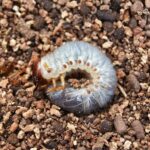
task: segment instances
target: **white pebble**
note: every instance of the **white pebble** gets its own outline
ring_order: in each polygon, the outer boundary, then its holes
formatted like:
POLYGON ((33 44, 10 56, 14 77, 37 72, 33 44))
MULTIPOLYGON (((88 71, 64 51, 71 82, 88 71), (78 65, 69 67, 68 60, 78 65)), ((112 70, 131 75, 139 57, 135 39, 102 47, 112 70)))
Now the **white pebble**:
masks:
POLYGON ((132 145, 131 141, 127 140, 126 140, 124 144, 124 148, 125 150, 129 150, 131 147, 131 143, 132 145))

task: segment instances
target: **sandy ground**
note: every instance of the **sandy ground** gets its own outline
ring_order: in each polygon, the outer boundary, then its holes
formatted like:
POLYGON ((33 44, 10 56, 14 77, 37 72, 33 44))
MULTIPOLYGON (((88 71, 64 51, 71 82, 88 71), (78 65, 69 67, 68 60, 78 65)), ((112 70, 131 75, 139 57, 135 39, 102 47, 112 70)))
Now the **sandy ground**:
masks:
POLYGON ((150 146, 150 52, 150 0, 89 0, 85 1, 75 0, 71 1, 67 0, 8 0, 0 0, 0 150, 42 150, 49 149, 68 150, 72 149, 83 150, 148 150, 150 146), (52 104, 45 95, 44 90, 37 88, 37 82, 35 82, 31 67, 29 63, 35 51, 41 57, 47 53, 53 51, 65 42, 73 40, 78 40, 85 41, 102 48, 112 61, 117 72, 118 84, 113 103, 105 109, 98 113, 80 117, 66 112, 60 108, 52 104))

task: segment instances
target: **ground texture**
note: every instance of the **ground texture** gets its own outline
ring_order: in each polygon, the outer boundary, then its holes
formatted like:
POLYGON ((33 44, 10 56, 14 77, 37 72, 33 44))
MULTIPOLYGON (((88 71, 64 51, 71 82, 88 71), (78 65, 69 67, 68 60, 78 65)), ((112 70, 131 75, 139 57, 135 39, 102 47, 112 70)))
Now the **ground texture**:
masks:
POLYGON ((83 1, 77 0, 70 1, 66 0, 0 0, 0 149, 5 150, 26 150, 55 149, 64 150, 68 149, 87 150, 93 149, 94 150, 148 150, 150 146, 150 66, 150 0, 87 0, 83 1), (30 63, 35 52, 41 57, 47 53, 53 51, 64 42, 75 40, 75 39, 85 41, 102 48, 112 61, 116 70, 118 79, 118 85, 113 103, 105 109, 98 113, 80 117, 64 111, 50 102, 44 94, 44 90, 37 88, 37 84, 32 74, 30 63))

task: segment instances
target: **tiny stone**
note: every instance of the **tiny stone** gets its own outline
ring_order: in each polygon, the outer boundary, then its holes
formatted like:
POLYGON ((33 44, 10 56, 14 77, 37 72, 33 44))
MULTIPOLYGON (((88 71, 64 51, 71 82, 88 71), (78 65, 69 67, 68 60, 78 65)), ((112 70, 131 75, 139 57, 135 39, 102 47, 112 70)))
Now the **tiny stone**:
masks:
POLYGON ((137 26, 137 22, 135 18, 131 18, 129 22, 130 29, 131 27, 132 29, 136 27, 137 26))
POLYGON ((113 24, 110 22, 106 22, 108 21, 104 22, 103 23, 103 27, 105 31, 109 32, 113 31, 113 24))
POLYGON ((63 11, 61 15, 61 16, 63 19, 67 17, 68 16, 68 12, 67 11, 63 11))
POLYGON ((135 13, 140 12, 144 11, 143 10, 143 3, 141 1, 137 0, 136 0, 132 6, 131 7, 131 12, 135 13))
POLYGON ((108 41, 104 43, 103 42, 102 47, 106 49, 111 47, 113 43, 114 42, 108 41))
POLYGON ((127 140, 126 140, 124 144, 125 145, 123 145, 125 150, 129 150, 131 147, 131 143, 132 145, 131 141, 127 140))
POLYGON ((81 14, 86 16, 87 15, 90 13, 90 8, 84 3, 82 3, 80 7, 81 14))
POLYGON ((23 139, 25 134, 25 132, 21 130, 20 130, 17 136, 18 139, 23 139))
POLYGON ((131 29, 128 27, 124 27, 125 31, 125 33, 128 37, 132 37, 133 33, 131 29))
POLYGON ((123 40, 125 36, 124 31, 124 30, 121 26, 121 28, 116 29, 113 34, 115 38, 119 40, 123 40))
POLYGON ((78 150, 86 150, 86 148, 84 147, 78 147, 78 150))
POLYGON ((35 17, 35 18, 33 26, 33 29, 37 30, 37 31, 45 27, 45 21, 43 17, 39 16, 35 17))
POLYGON ((43 7, 46 11, 50 11, 53 7, 53 2, 49 0, 43 0, 43 4, 42 2, 43 6, 43 7))
POLYGON ((0 123, 0 135, 3 134, 4 130, 3 125, 4 124, 0 123))
POLYGON ((115 11, 119 12, 120 10, 120 2, 122 1, 118 0, 112 0, 110 8, 115 11))
POLYGON ((147 30, 145 33, 147 37, 150 37, 150 30, 147 30))
POLYGON ((32 118, 33 114, 34 114, 32 109, 29 109, 29 110, 25 112, 22 114, 25 119, 32 118))
POLYGON ((37 128, 34 128, 35 137, 38 139, 40 139, 40 129, 36 127, 37 128))
POLYGON ((127 79, 130 86, 130 89, 134 89, 137 93, 138 92, 140 91, 140 84, 135 75, 131 74, 129 75, 128 75, 127 79))
POLYGON ((113 22, 117 20, 118 16, 119 15, 115 12, 113 12, 109 10, 98 10, 97 13, 98 20, 99 19, 103 21, 106 21, 113 22))
POLYGON ((131 123, 131 124, 133 128, 136 133, 137 138, 139 139, 143 139, 145 136, 144 130, 142 125, 140 121, 138 120, 136 120, 131 123))
POLYGON ((58 0, 57 4, 58 2, 58 4, 63 6, 64 5, 66 4, 68 0, 58 0))
POLYGON ((120 115, 117 115, 114 120, 114 124, 116 131, 120 134, 122 134, 126 132, 127 131, 127 127, 123 119, 120 115))
POLYGON ((9 0, 2 0, 2 7, 9 9, 12 9, 13 5, 13 1, 9 0))
POLYGON ((10 111, 6 113, 3 117, 3 122, 6 123, 9 119, 11 115, 11 112, 10 111))
POLYGON ((18 123, 14 122, 15 123, 12 123, 9 130, 12 132, 16 131, 16 130, 18 127, 18 123))
POLYGON ((51 108, 50 110, 50 114, 53 115, 58 116, 56 117, 61 117, 61 115, 60 111, 54 108, 51 108))
POLYGON ((108 121, 109 120, 105 120, 101 123, 100 130, 102 133, 111 132, 113 128, 112 122, 108 121))
POLYGON ((77 1, 70 1, 72 2, 67 2, 66 6, 67 4, 67 7, 72 8, 74 8, 78 6, 77 1))
POLYGON ((145 0, 145 4, 146 8, 148 8, 149 10, 150 6, 150 0, 145 0))
POLYGON ((68 129, 72 131, 74 133, 76 133, 76 126, 75 126, 72 124, 68 123, 67 125, 68 129))
POLYGON ((45 144, 43 145, 48 149, 56 149, 57 147, 57 142, 55 141, 50 141, 45 144))
POLYGON ((16 134, 13 133, 9 135, 8 139, 7 139, 10 144, 17 144, 18 143, 18 139, 16 134))
POLYGON ((37 109, 44 109, 45 105, 45 102, 42 100, 38 100, 40 101, 36 101, 35 104, 37 109))
POLYGON ((0 87, 5 88, 6 88, 8 83, 9 83, 8 79, 4 79, 0 81, 0 87))
POLYGON ((35 124, 28 124, 30 125, 26 125, 25 127, 22 127, 22 129, 24 132, 28 132, 33 131, 34 127, 35 129, 35 124))
POLYGON ((16 44, 16 40, 15 39, 11 39, 10 42, 10 46, 14 47, 16 44))
POLYGON ((8 23, 7 19, 4 18, 0 20, 0 26, 2 27, 6 27, 4 28, 8 27, 8 23))

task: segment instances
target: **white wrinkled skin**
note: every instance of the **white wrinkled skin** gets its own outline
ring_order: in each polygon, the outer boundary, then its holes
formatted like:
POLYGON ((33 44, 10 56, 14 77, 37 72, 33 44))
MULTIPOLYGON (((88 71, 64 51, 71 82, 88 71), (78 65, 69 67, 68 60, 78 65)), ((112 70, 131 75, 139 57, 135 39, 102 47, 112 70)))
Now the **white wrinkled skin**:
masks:
POLYGON ((53 102, 61 107, 66 110, 69 111, 73 112, 77 114, 88 114, 92 112, 97 111, 111 101, 116 87, 116 74, 111 62, 110 59, 97 48, 85 42, 73 41, 75 42, 68 42, 57 49, 56 49, 54 53, 50 53, 43 57, 42 57, 40 62, 38 65, 38 70, 40 70, 42 74, 43 78, 49 80, 53 78, 57 78, 62 74, 71 71, 71 69, 75 69, 80 68, 78 69, 84 70, 90 73, 90 74, 93 79, 93 83, 88 86, 89 87, 79 89, 75 89, 71 87, 66 87, 65 90, 58 91, 51 93, 47 93, 50 98, 53 102), (48 65, 52 70, 49 74, 46 69, 42 66, 46 62, 48 65), (67 65, 67 69, 63 67, 63 64, 67 64, 68 61, 72 61, 74 65, 67 65), (79 65, 76 61, 81 59, 81 63, 79 65), (95 71, 93 71, 93 67, 94 68, 98 69, 95 71), (90 66, 85 65, 89 62, 90 66))

